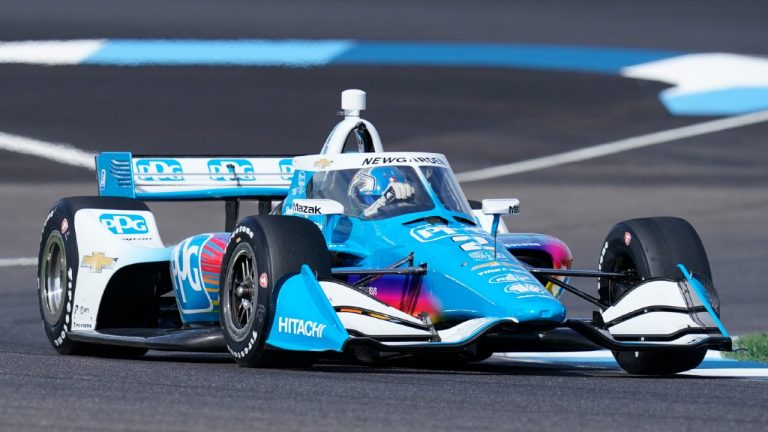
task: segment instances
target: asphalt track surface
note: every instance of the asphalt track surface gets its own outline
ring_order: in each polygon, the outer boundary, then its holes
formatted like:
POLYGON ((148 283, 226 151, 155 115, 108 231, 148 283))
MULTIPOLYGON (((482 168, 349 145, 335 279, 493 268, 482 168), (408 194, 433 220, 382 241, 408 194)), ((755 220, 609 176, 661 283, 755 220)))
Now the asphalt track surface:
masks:
MULTIPOLYGON (((494 360, 460 369, 389 367, 323 364, 306 371, 247 370, 236 367, 226 356, 152 353, 138 361, 58 356, 48 344, 40 325, 32 267, 5 267, 0 272, 0 430, 338 430, 473 429, 486 430, 573 430, 610 428, 617 430, 766 430, 768 395, 765 381, 692 378, 635 378, 610 369, 545 366, 494 360)), ((707 120, 668 115, 657 99, 661 84, 592 74, 479 69, 343 67, 298 69, 262 68, 173 68, 49 67, 5 65, 0 66, 0 131, 74 145, 87 150, 181 153, 271 152, 306 153, 317 151, 334 122, 339 90, 356 87, 369 91, 369 117, 381 132, 387 149, 445 152, 457 172, 536 157, 707 120)), ((737 9, 718 2, 644 2, 632 6, 610 2, 418 2, 325 2, 321 10, 314 2, 105 2, 79 0, 70 2, 0 1, 0 40, 121 37, 339 38, 592 44, 694 51, 726 51, 766 55, 766 7, 744 2, 737 9)), ((550 169, 465 185, 470 198, 517 196, 523 203, 521 216, 507 222, 513 229, 558 235, 572 247, 576 267, 595 267, 603 236, 614 222, 638 216, 675 215, 689 219, 704 239, 721 299, 723 321, 735 335, 767 329, 768 296, 762 282, 767 253, 768 175, 767 124, 760 124, 550 169)), ((62 196, 96 193, 92 172, 5 152, 0 154, 0 258, 36 255, 41 224, 52 202, 62 196)), ((223 227, 222 204, 153 204, 165 242, 172 243, 192 233, 223 227)), ((587 316, 589 308, 567 299, 572 315, 587 316)))

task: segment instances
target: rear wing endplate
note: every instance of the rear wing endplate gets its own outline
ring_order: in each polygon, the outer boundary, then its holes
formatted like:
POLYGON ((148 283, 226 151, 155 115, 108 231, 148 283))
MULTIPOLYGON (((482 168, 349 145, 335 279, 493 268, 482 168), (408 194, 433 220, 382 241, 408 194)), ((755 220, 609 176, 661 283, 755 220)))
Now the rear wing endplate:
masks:
POLYGON ((133 155, 129 152, 103 152, 96 156, 96 164, 100 195, 135 198, 147 201, 160 200, 183 200, 251 198, 256 199, 278 199, 287 196, 293 174, 293 156, 155 156, 133 155))

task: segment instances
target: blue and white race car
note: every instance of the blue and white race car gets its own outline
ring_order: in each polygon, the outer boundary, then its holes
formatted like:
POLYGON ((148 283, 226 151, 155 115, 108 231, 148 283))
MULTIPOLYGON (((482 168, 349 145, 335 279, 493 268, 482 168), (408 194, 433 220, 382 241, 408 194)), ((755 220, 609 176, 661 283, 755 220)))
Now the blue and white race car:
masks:
POLYGON ((678 218, 645 218, 619 222, 608 232, 596 271, 571 269, 572 256, 565 243, 549 235, 510 233, 501 217, 519 213, 518 199, 467 200, 443 154, 384 151, 376 127, 359 116, 365 105, 365 92, 349 89, 341 94, 344 119, 333 129, 319 154, 295 157, 257 156, 163 156, 110 152, 97 155, 99 196, 61 198, 45 219, 39 253, 38 286, 41 313, 48 338, 58 353, 130 357, 143 355, 147 350, 228 351, 240 366, 307 367, 322 356, 353 358, 369 362, 409 356, 427 356, 434 361, 480 361, 496 352, 610 349, 624 370, 638 374, 670 374, 697 367, 708 349, 731 350, 731 340, 718 317, 719 304, 703 245, 691 225, 678 218), (226 231, 196 234, 175 245, 164 244, 146 200, 223 200, 226 231), (559 298, 565 290, 595 305, 594 315, 588 319, 569 318, 559 298), (568 283, 571 277, 598 278, 598 295, 587 294, 568 283), (260 214, 238 219, 239 201, 258 200, 260 214))

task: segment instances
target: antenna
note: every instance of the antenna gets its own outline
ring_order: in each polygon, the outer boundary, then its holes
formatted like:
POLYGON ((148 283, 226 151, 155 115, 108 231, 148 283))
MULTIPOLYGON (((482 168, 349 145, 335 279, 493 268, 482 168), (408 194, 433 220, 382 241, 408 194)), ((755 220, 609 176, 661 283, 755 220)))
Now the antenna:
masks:
POLYGON ((366 108, 366 92, 358 89, 349 89, 342 92, 341 97, 341 108, 346 118, 353 117, 360 117, 360 111, 365 110, 366 108))

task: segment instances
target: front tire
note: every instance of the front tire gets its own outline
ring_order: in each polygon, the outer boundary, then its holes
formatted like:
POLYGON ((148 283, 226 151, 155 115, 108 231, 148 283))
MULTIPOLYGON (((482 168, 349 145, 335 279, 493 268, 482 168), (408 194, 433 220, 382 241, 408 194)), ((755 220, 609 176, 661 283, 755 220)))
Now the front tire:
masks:
MULTIPOLYGON (((637 283, 648 278, 662 278, 679 279, 681 274, 676 264, 682 263, 702 280, 707 292, 707 296, 715 311, 719 316, 719 299, 712 282, 711 272, 707 256, 700 238, 694 228, 685 220, 672 217, 654 217, 628 220, 614 225, 606 237, 600 258, 600 270, 608 272, 632 272, 635 276, 634 280, 629 284, 607 279, 599 279, 599 297, 604 304, 613 305, 637 283)), ((695 368, 702 362, 707 350, 703 349, 658 352, 632 351, 613 352, 615 359, 624 370, 632 374, 645 375, 664 375, 673 374, 695 368)))
POLYGON ((234 230, 228 244, 222 264, 219 299, 221 299, 220 320, 227 347, 239 366, 247 367, 274 367, 305 368, 311 366, 317 358, 314 353, 278 350, 265 345, 274 313, 278 292, 282 284, 290 277, 300 272, 302 266, 306 264, 321 278, 331 278, 331 259, 323 236, 315 224, 306 219, 292 216, 251 216, 243 219, 234 230))

